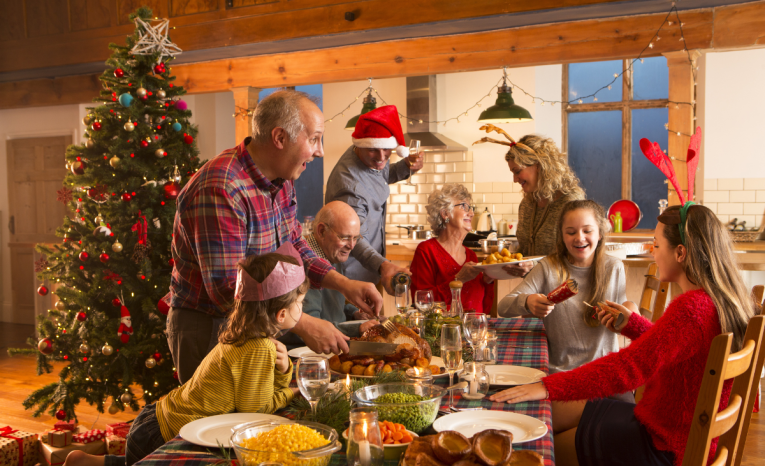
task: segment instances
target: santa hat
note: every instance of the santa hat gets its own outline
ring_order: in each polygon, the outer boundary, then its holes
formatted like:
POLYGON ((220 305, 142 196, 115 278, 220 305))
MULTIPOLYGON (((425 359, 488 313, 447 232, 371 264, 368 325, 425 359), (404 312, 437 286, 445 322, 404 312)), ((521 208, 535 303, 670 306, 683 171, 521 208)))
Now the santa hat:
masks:
POLYGON ((360 115, 352 135, 353 144, 357 147, 361 148, 382 149, 395 149, 397 154, 401 157, 407 157, 409 154, 409 149, 405 145, 404 134, 401 126, 397 109, 394 105, 388 105, 376 109, 364 114, 360 115))
POLYGON ((121 305, 121 318, 127 317, 131 317, 130 313, 127 307, 123 305, 122 307, 121 305))

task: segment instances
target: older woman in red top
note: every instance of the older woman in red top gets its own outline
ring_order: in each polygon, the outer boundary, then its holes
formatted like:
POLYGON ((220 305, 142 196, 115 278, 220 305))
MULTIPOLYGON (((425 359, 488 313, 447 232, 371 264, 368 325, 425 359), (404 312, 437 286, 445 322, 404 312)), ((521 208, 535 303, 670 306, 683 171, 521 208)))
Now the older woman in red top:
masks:
POLYGON ((451 294, 449 283, 455 279, 464 283, 461 294, 463 309, 471 309, 488 314, 492 307, 494 296, 493 280, 483 274, 480 268, 474 267, 478 262, 476 254, 462 244, 465 237, 472 229, 473 212, 471 195, 463 185, 449 182, 429 195, 427 208, 428 220, 436 237, 418 244, 410 269, 412 276, 412 295, 418 290, 433 290, 435 301, 442 301, 451 306, 451 294))

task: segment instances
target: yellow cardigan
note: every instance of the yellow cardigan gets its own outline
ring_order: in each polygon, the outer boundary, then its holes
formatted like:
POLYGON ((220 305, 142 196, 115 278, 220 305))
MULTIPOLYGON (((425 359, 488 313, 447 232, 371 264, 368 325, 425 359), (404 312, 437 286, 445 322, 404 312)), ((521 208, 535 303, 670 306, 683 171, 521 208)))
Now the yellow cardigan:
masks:
POLYGON ((276 346, 267 338, 257 338, 249 340, 241 346, 219 344, 206 356, 189 381, 171 392, 157 403, 156 414, 165 442, 177 436, 183 426, 195 420, 206 417, 235 412, 258 413, 270 413, 287 406, 294 396, 289 386, 293 369, 291 361, 287 373, 283 374, 275 368, 276 346))

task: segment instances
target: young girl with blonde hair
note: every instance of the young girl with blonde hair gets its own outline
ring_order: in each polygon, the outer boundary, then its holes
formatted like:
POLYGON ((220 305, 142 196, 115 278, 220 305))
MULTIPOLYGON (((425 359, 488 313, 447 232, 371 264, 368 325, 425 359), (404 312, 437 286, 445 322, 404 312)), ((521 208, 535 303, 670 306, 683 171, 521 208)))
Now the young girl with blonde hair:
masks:
POLYGON ((270 413, 287 406, 298 390, 288 386, 292 377, 292 365, 285 346, 274 338, 294 327, 302 313, 302 301, 309 286, 299 254, 289 242, 273 253, 248 257, 239 263, 234 308, 220 336, 218 345, 206 356, 189 381, 174 390, 155 404, 146 405, 133 423, 127 438, 126 456, 95 456, 74 450, 67 458, 65 465, 102 466, 131 466, 176 436, 184 425, 201 418, 234 412, 255 413, 270 413))

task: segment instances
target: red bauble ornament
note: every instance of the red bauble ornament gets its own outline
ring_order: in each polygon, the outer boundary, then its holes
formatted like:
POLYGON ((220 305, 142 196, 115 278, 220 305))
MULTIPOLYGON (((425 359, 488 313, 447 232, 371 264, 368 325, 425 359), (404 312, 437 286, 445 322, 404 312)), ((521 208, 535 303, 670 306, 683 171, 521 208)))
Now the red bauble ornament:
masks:
POLYGON ((83 175, 85 170, 86 166, 85 162, 81 161, 75 161, 70 164, 70 166, 71 172, 75 175, 83 175))
POLYGON ((114 76, 118 78, 122 78, 124 76, 124 72, 122 69, 118 68, 114 70, 114 76))
POLYGON ((78 255, 79 259, 83 262, 86 262, 89 258, 89 254, 85 251, 83 251, 78 255))
POLYGON ((43 285, 41 285, 37 290, 38 294, 42 296, 46 296, 48 293, 48 288, 43 285))
POLYGON ((120 307, 121 305, 122 304, 120 299, 118 298, 114 298, 111 302, 114 307, 120 307))
POLYGON ((53 351, 52 341, 48 338, 44 338, 38 341, 38 349, 42 354, 46 355, 50 355, 53 351))
POLYGON ((86 313, 81 311, 76 316, 77 320, 81 322, 85 321, 87 319, 87 315, 86 313))
POLYGON ((160 63, 154 66, 154 72, 157 74, 161 74, 165 72, 166 70, 164 62, 160 62, 160 63))
POLYGON ((91 126, 94 131, 100 131, 102 127, 101 123, 96 121, 97 122, 93 122, 91 126))
POLYGON ((131 201, 132 197, 129 193, 124 193, 121 197, 123 201, 127 202, 131 201))
POLYGON ((62 421, 65 420, 66 416, 66 412, 64 410, 60 410, 56 412, 55 416, 57 419, 62 421))
POLYGON ((162 357, 162 354, 158 352, 155 352, 153 356, 155 360, 160 361, 162 357))
POLYGON ((173 373, 173 378, 177 380, 179 379, 178 373, 179 372, 175 371, 173 373))
POLYGON ((145 140, 141 140, 143 141, 140 141, 140 147, 143 148, 147 148, 149 146, 149 142, 145 140))
POLYGON ((167 199, 173 200, 177 198, 180 190, 180 185, 175 182, 171 182, 163 185, 164 197, 167 199))
POLYGON ((175 262, 174 259, 171 258, 168 262, 171 267, 174 267, 175 262))
MULTIPOLYGON (((157 304, 157 307, 158 311, 164 315, 167 315, 169 311, 170 307, 164 300, 165 299, 160 299, 157 304)), ((154 358, 157 359, 159 358, 154 358)))
POLYGON ((104 253, 102 253, 101 255, 100 253, 99 259, 102 263, 106 264, 109 260, 110 258, 108 254, 104 253))
POLYGON ((188 134, 187 133, 184 137, 184 142, 189 145, 191 145, 192 144, 194 140, 192 136, 188 134))

